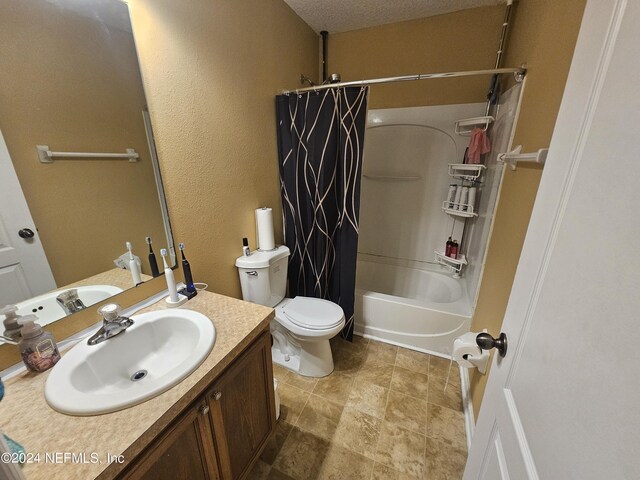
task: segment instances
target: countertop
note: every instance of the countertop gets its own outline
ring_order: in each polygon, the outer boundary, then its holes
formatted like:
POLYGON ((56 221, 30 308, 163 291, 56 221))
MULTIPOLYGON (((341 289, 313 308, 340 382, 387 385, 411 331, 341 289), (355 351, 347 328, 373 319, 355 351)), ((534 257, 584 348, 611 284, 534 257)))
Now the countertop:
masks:
MULTIPOLYGON (((113 269, 105 271, 62 287, 56 288, 56 290, 62 290, 84 286, 97 285, 110 285, 118 287, 124 291, 133 288, 132 276, 129 270, 118 268, 113 268, 113 269)), ((141 279, 144 283, 154 277, 140 273, 141 279)))
MULTIPOLYGON (((205 391, 208 385, 266 328, 273 315, 273 309, 201 290, 198 295, 180 307, 200 312, 212 319, 216 329, 215 345, 207 358, 190 376, 166 392, 141 404, 113 413, 87 417, 75 417, 58 413, 49 407, 44 396, 44 385, 49 373, 35 374, 24 372, 5 382, 5 397, 0 403, 0 430, 23 446, 30 457, 40 453, 40 462, 24 465, 23 472, 28 480, 62 479, 69 480, 106 479, 113 478, 124 466, 115 462, 107 463, 107 455, 122 455, 127 462, 141 451, 188 406, 205 391), (65 453, 76 455, 75 462, 69 457, 65 463, 57 463, 65 453), (92 454, 97 456, 101 463, 92 463, 92 454), (87 463, 78 462, 83 453, 87 463)), ((167 308, 163 300, 137 313, 142 313, 167 308)))

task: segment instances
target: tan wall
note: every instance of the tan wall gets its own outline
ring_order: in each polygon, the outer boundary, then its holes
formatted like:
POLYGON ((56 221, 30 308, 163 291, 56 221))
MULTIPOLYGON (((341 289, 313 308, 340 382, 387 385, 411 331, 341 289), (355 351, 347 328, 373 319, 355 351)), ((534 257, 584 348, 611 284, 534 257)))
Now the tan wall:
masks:
POLYGON ((281 89, 296 87, 301 71, 316 78, 318 65, 317 35, 289 9, 282 0, 248 0, 244 1, 190 0, 187 4, 170 0, 137 0, 129 4, 159 153, 163 178, 176 240, 185 242, 196 281, 207 282, 211 291, 240 297, 240 287, 234 260, 242 251, 242 236, 248 237, 253 248, 255 244, 254 208, 266 205, 274 208, 276 240, 282 241, 280 203, 278 177, 274 97, 281 89))
POLYGON ((145 100, 131 33, 106 27, 94 20, 57 7, 53 2, 27 2, 19 0, 0 0, 0 70, 0 125, 57 284, 65 285, 115 267, 112 260, 125 251, 124 241, 131 240, 140 258, 145 256, 144 236, 152 235, 157 249, 166 242, 141 113, 145 100), (37 161, 36 144, 45 144, 57 151, 124 152, 126 147, 135 148, 141 155, 140 163, 106 160, 79 160, 42 164, 37 161))
MULTIPOLYGON (((403 22, 330 35, 328 41, 328 74, 340 73, 343 81, 424 73, 432 73, 493 68, 504 11, 504 6, 471 9, 412 21, 403 22)), ((386 108, 478 102, 485 100, 489 79, 486 75, 478 77, 439 79, 381 85, 371 87, 369 108, 386 108)))
MULTIPOLYGON (((514 140, 514 145, 521 144, 524 151, 532 151, 549 146, 570 65, 586 0, 568 0, 561 2, 550 0, 524 0, 517 3, 504 65, 527 64, 528 70, 522 105, 514 140)), ((486 327, 495 337, 499 334, 506 307, 541 175, 541 168, 520 164, 514 173, 508 168, 505 174, 486 261, 479 297, 471 329, 476 332, 486 327)), ((474 370, 471 379, 471 396, 476 416, 478 415, 488 375, 480 375, 474 370)))

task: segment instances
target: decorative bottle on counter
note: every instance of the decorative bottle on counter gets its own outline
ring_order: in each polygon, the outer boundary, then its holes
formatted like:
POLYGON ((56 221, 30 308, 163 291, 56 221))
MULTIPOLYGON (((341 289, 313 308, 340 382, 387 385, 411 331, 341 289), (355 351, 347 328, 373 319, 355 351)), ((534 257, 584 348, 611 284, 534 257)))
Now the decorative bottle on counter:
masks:
POLYGON ((53 336, 48 332, 43 331, 40 325, 32 321, 38 318, 34 315, 23 316, 24 325, 21 330, 21 334, 22 338, 18 345, 20 349, 23 362, 30 371, 41 373, 54 366, 61 358, 53 336))

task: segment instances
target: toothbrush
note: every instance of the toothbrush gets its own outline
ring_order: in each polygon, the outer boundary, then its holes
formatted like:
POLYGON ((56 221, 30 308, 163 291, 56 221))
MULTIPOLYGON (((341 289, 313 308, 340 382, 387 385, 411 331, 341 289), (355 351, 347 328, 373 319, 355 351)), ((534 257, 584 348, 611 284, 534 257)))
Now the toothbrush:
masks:
POLYGON ((159 276, 160 274, 156 258, 152 248, 152 240, 150 236, 145 237, 147 243, 149 247, 149 252, 148 257, 152 274, 154 278, 159 276))
POLYGON ((184 251, 184 243, 179 243, 179 248, 181 252, 184 277, 186 285, 186 291, 190 293, 197 291, 193 282, 192 274, 190 269, 190 265, 185 256, 184 251))
POLYGON ((129 268, 131 273, 134 286, 136 286, 142 282, 140 275, 139 267, 133 255, 132 250, 132 246, 131 242, 127 241, 126 243, 126 247, 129 253, 129 268))
POLYGON ((167 284, 169 295, 169 301, 172 303, 178 303, 179 299, 174 275, 170 267, 168 266, 166 258, 167 254, 167 250, 163 248, 160 252, 163 260, 164 268, 164 272, 167 284))

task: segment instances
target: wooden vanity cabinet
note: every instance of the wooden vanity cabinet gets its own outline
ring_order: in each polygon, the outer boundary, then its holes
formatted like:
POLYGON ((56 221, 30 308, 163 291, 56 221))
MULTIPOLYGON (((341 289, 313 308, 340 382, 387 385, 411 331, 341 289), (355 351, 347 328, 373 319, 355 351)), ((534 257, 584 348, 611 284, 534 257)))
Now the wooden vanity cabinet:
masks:
POLYGON ((270 334, 266 332, 226 371, 213 384, 207 395, 207 399, 217 458, 222 478, 232 480, 244 478, 253 462, 264 446, 275 426, 275 408, 271 353, 271 341, 270 334))
POLYGON ((189 409, 157 438, 153 442, 133 463, 120 478, 128 480, 158 480, 162 479, 216 480, 220 479, 213 446, 213 440, 209 418, 209 410, 206 402, 202 401, 189 409))
POLYGON ((271 340, 269 332, 265 331, 213 382, 202 398, 197 401, 143 451, 118 478, 129 480, 238 480, 246 477, 254 461, 261 452, 275 426, 275 409, 271 352, 271 340))

